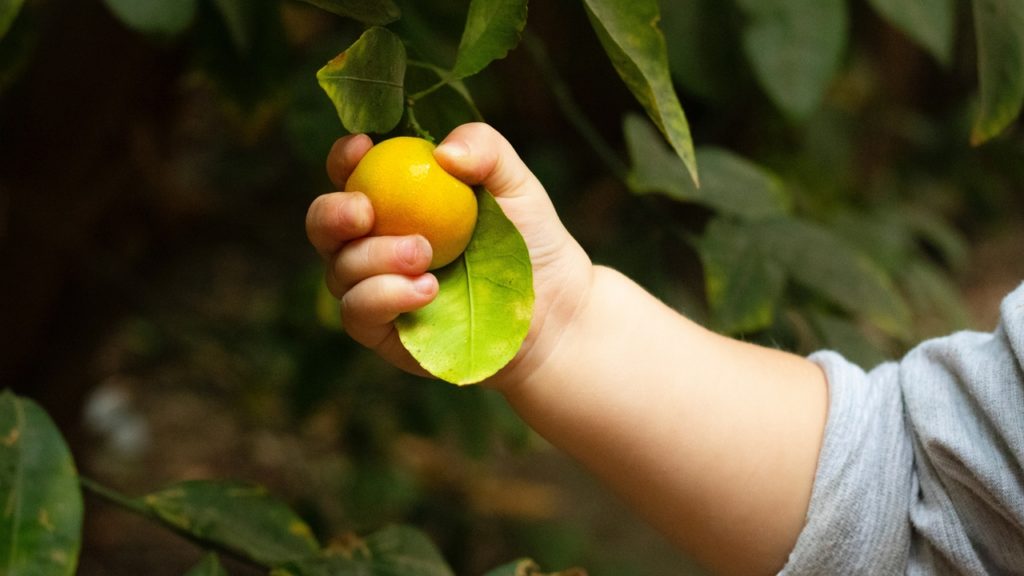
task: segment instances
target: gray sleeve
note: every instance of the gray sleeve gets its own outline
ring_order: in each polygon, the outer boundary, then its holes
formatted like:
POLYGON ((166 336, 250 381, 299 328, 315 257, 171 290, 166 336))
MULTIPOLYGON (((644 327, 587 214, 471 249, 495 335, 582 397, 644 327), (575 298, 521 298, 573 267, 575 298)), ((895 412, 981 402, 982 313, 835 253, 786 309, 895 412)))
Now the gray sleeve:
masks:
POLYGON ((1002 302, 1000 327, 992 334, 962 333, 922 343, 899 362, 885 364, 867 373, 830 351, 810 357, 824 369, 829 383, 829 414, 806 524, 782 574, 789 576, 827 574, 864 575, 1024 574, 1024 320, 1024 289, 1023 285, 1002 302))

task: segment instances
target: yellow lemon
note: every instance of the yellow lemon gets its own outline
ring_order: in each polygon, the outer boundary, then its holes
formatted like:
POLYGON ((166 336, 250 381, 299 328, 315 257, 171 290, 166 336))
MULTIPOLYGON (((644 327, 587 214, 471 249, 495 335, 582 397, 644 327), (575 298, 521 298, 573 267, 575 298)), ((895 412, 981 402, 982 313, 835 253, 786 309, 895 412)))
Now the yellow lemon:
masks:
POLYGON ((477 220, 477 202, 473 190, 467 185, 442 169, 433 156, 434 145, 424 139, 412 137, 396 137, 381 142, 373 146, 361 160, 346 182, 345 190, 363 192, 370 200, 375 212, 375 221, 370 235, 393 236, 420 234, 432 245, 433 255, 430 270, 437 269, 454 261, 465 249, 471 238, 477 220))

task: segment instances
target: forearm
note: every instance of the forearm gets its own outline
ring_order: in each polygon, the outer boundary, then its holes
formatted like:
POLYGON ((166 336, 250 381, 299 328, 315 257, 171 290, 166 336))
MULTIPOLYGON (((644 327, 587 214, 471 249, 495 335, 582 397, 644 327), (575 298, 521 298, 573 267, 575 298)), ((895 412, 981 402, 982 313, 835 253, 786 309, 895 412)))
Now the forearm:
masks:
POLYGON ((575 318, 550 346, 546 359, 524 379, 501 387, 510 402, 534 429, 588 467, 678 545, 716 572, 741 574, 772 573, 781 568, 802 527, 810 495, 826 415, 827 393, 822 371, 804 358, 723 338, 680 316, 617 272, 596 267, 591 290, 575 318))

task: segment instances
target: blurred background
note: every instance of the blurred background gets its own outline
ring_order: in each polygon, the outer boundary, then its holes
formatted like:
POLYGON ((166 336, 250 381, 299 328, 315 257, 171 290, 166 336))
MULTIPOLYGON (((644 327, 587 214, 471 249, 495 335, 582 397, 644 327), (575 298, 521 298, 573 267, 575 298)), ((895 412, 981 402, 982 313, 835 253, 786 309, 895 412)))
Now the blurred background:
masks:
MULTIPOLYGON (((323 294, 321 265, 305 239, 304 215, 313 197, 332 190, 323 169, 326 152, 344 129, 313 75, 360 35, 362 27, 300 2, 29 0, 0 47, 0 385, 39 400, 63 429, 82 472, 133 495, 185 478, 236 478, 260 482, 298 507, 324 540, 401 521, 421 527, 439 544, 458 574, 477 574, 518 556, 531 556, 548 569, 581 565, 595 575, 700 573, 577 468, 525 428, 497 394, 404 376, 353 344, 337 328, 335 305, 323 294)), ((964 328, 993 329, 1000 299, 1023 279, 1024 138, 1016 129, 978 148, 968 144, 978 78, 969 3, 957 3, 955 46, 943 64, 862 2, 849 2, 848 45, 820 106, 796 120, 761 89, 739 41, 747 21, 732 1, 691 0, 661 3, 673 74, 697 145, 721 147, 752 161, 784 189, 794 215, 823 229, 878 270, 908 313, 908 325, 888 332, 817 292, 814 282, 788 282, 756 329, 720 326, 738 336, 804 353, 835 347, 866 366, 897 356, 920 339, 964 328)), ((527 30, 530 43, 466 82, 483 116, 509 138, 548 188, 568 226, 597 261, 618 267, 686 314, 716 326, 707 291, 707 231, 717 212, 705 205, 631 192, 623 118, 641 110, 615 74, 578 1, 532 2, 527 30)), ((100 502, 88 500, 80 574, 182 574, 200 557, 192 546, 100 502)), ((458 45, 468 1, 402 1, 401 30, 427 59, 442 59, 458 45)))

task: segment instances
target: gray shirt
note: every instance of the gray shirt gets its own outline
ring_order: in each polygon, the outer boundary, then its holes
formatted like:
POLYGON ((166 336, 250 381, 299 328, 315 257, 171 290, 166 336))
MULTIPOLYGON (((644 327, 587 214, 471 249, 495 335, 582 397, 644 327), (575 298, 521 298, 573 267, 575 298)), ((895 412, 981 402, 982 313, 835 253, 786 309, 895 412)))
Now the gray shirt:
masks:
POLYGON ((922 343, 900 361, 884 364, 867 373, 831 351, 818 353, 810 357, 825 370, 829 385, 829 413, 806 523, 782 575, 869 575, 1024 574, 1024 284, 1002 301, 1000 326, 991 334, 964 332, 922 343))

